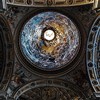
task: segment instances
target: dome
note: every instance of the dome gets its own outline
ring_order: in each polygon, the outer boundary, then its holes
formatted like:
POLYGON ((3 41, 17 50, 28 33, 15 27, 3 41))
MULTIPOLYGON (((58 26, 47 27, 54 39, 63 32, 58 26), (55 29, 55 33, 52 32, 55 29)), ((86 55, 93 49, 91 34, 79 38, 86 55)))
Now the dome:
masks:
POLYGON ((74 59, 77 54, 80 47, 80 38, 79 34, 80 34, 78 29, 72 20, 66 16, 58 12, 52 11, 45 11, 47 12, 42 12, 35 15, 26 22, 23 27, 20 33, 20 47, 21 51, 24 56, 28 61, 29 62, 35 65, 39 68, 45 70, 55 70, 61 68, 65 65, 68 65, 74 59))

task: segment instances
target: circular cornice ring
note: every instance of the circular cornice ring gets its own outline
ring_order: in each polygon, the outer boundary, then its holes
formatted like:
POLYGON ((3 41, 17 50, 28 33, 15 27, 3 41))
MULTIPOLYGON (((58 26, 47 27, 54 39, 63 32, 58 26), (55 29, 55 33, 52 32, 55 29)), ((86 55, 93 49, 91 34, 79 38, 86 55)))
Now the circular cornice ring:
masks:
POLYGON ((34 74, 40 75, 41 76, 50 78, 53 77, 62 75, 69 72, 75 68, 79 63, 82 59, 83 55, 84 57, 85 40, 86 39, 85 37, 86 33, 82 25, 79 20, 74 16, 78 16, 73 12, 71 10, 71 14, 70 11, 66 11, 61 9, 56 9, 50 8, 46 9, 45 8, 38 10, 38 9, 28 13, 24 18, 25 19, 21 20, 17 26, 16 30, 15 28, 14 43, 15 43, 14 47, 16 55, 20 63, 28 70, 34 74), (78 53, 74 60, 67 66, 62 68, 63 69, 52 71, 47 71, 39 69, 35 67, 34 66, 34 65, 28 62, 23 55, 20 48, 20 42, 19 44, 20 38, 19 40, 20 33, 23 27, 23 24, 24 26, 26 22, 32 17, 38 13, 42 12, 46 12, 44 11, 53 11, 58 12, 62 14, 63 14, 72 20, 78 28, 80 33, 80 44, 81 44, 79 52, 76 53, 78 53))

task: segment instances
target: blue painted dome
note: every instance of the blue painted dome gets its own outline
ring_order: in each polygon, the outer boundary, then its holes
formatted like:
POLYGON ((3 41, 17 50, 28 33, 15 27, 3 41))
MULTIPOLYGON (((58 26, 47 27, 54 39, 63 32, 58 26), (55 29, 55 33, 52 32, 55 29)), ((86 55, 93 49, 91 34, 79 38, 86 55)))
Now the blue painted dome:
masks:
POLYGON ((40 68, 47 70, 50 70, 60 68, 65 65, 68 64, 74 59, 78 52, 80 45, 80 40, 79 31, 76 26, 71 19, 70 19, 66 16, 60 13, 51 11, 47 11, 49 12, 42 12, 34 16, 30 19, 27 21, 22 30, 20 34, 20 47, 23 54, 29 62, 33 63, 34 64, 40 68))

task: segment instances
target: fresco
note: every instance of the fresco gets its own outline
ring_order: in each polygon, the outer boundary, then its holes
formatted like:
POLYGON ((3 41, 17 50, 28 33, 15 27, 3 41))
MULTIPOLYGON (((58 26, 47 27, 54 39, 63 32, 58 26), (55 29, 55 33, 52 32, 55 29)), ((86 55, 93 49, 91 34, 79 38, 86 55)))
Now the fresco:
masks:
POLYGON ((66 64, 69 64, 77 54, 80 46, 80 40, 79 31, 76 26, 71 19, 70 19, 66 16, 60 13, 56 12, 48 11, 50 12, 43 12, 38 14, 34 16, 26 22, 26 23, 22 29, 21 33, 20 34, 20 47, 24 56, 32 63, 38 66, 38 68, 41 68, 45 70, 49 70, 53 69, 54 70, 58 68, 60 68, 66 64))

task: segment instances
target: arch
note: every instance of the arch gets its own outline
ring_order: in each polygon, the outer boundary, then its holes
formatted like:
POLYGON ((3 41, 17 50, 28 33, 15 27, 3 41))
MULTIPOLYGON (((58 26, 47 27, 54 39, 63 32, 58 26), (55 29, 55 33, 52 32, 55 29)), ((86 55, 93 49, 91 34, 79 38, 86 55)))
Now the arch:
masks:
MULTIPOLYGON (((16 92, 15 90, 15 94, 14 92, 12 96, 15 100, 17 100, 22 94, 26 93, 26 95, 29 95, 25 92, 27 92, 33 89, 33 91, 36 89, 40 88, 40 91, 42 87, 43 89, 47 87, 48 89, 53 88, 57 88, 59 91, 58 87, 59 88, 63 90, 67 92, 63 94, 66 94, 67 95, 68 90, 70 90, 76 94, 78 95, 75 97, 80 96, 81 99, 86 100, 87 100, 86 96, 84 94, 81 90, 81 89, 76 86, 75 86, 71 83, 67 81, 66 82, 62 80, 52 79, 44 79, 42 80, 38 80, 30 82, 17 90, 16 92)), ((56 99, 58 100, 57 97, 56 99)))
POLYGON ((12 74, 14 61, 14 54, 13 45, 13 41, 11 31, 9 25, 6 20, 4 16, 0 14, 0 91, 5 91, 6 90, 10 80, 12 74))
POLYGON ((87 68, 88 74, 90 81, 91 84, 96 94, 97 92, 97 94, 100 93, 100 78, 99 80, 100 76, 100 15, 98 15, 93 23, 93 24, 89 33, 87 44, 87 49, 86 58, 87 68))

